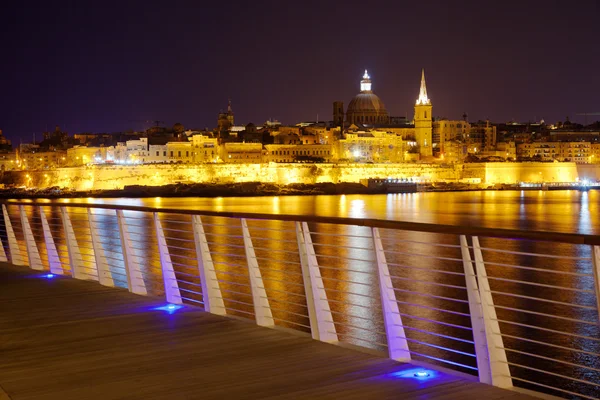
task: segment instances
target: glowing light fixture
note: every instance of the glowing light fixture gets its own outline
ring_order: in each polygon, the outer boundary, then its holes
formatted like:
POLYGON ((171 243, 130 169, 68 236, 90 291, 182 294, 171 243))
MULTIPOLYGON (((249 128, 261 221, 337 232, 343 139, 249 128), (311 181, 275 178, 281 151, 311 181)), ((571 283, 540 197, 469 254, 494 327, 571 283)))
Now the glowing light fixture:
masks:
POLYGON ((168 314, 172 314, 176 312, 178 310, 184 307, 183 305, 172 304, 168 304, 166 305, 152 308, 152 310, 160 311, 164 311, 168 313, 168 314))
POLYGON ((360 87, 361 91, 371 91, 371 82, 370 77, 366 69, 365 72, 361 81, 360 87))
POLYGON ((412 368, 393 373, 388 376, 399 378, 412 379, 422 381, 436 378, 441 374, 434 370, 427 369, 421 368, 412 368))
POLYGON ((43 277, 47 279, 51 279, 55 277, 55 274, 49 273, 42 276, 43 277))

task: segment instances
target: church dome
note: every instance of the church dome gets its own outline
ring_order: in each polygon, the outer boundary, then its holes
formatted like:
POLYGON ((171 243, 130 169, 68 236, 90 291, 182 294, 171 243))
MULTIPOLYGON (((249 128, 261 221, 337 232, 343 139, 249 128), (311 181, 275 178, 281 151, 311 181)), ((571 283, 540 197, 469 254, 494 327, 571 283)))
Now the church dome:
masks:
POLYGON ((383 102, 378 96, 373 93, 359 93, 352 99, 348 106, 347 113, 353 113, 358 114, 366 112, 369 113, 383 113, 387 114, 387 111, 383 102))
POLYGON ((361 82, 361 92, 354 97, 349 104, 347 109, 346 116, 347 121, 352 124, 358 123, 365 124, 384 124, 389 122, 389 115, 382 100, 371 91, 371 81, 366 69, 361 82))

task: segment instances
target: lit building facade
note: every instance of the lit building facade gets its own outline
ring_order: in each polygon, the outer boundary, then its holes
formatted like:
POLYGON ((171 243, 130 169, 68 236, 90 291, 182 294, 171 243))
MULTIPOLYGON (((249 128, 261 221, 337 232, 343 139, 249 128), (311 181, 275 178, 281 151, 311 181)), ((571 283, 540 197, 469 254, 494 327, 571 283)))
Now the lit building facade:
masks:
POLYGON ((263 145, 260 143, 247 143, 231 142, 229 143, 225 143, 220 146, 220 159, 226 163, 262 163, 263 145))
POLYGON ((45 151, 43 152, 28 152, 20 153, 19 157, 19 161, 23 169, 32 170, 44 170, 57 168, 65 166, 66 162, 66 151, 45 151))
POLYGON ((166 143, 167 158, 167 162, 172 163, 192 163, 194 159, 193 151, 191 142, 187 141, 188 142, 170 142, 166 143))
POLYGON ((265 145, 266 152, 264 158, 264 162, 289 163, 301 161, 318 160, 328 163, 332 161, 332 146, 327 144, 304 144, 300 145, 284 144, 273 144, 269 145, 265 145))
POLYGON ((404 143, 402 137, 396 134, 383 131, 371 130, 373 131, 359 131, 350 133, 346 133, 346 138, 338 141, 337 145, 336 158, 340 160, 389 163, 398 163, 403 162, 405 158, 404 150, 404 143))
POLYGON ((192 136, 191 140, 193 151, 193 163, 204 163, 217 162, 219 153, 218 146, 218 139, 214 138, 204 135, 197 135, 192 136))
POLYGON ((75 146, 75 147, 67 149, 66 154, 66 166, 80 166, 92 163, 104 162, 106 160, 107 152, 107 147, 97 147, 75 146))
POLYGON ((541 161, 559 161, 580 163, 581 164, 593 162, 595 157, 594 150, 590 142, 534 142, 530 143, 521 143, 517 144, 517 156, 522 159, 531 158, 541 161))

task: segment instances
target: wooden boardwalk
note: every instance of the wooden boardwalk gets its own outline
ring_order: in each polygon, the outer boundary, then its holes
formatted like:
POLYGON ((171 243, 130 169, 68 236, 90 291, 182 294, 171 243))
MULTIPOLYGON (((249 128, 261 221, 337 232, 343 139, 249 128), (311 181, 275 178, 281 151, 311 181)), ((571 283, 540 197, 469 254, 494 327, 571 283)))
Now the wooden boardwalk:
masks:
POLYGON ((251 323, 212 315, 188 306, 171 315, 151 308, 165 303, 154 298, 137 296, 120 289, 105 288, 96 283, 61 277, 50 280, 37 278, 35 271, 0 263, 0 400, 62 399, 316 399, 534 399, 529 396, 484 385, 436 371, 431 378, 421 381, 412 378, 414 366, 323 343, 282 331, 258 327, 251 323))

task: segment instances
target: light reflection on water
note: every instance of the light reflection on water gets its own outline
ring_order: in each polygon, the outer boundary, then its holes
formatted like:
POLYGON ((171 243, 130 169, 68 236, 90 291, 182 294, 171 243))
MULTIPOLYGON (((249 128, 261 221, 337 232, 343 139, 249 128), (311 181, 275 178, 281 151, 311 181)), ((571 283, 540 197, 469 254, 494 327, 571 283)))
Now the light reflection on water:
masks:
MULTIPOLYGON (((507 191, 500 192, 417 193, 413 194, 215 198, 81 199, 65 199, 67 203, 77 202, 236 212, 249 212, 385 219, 456 225, 599 234, 599 191, 507 191)), ((529 339, 524 341, 508 337, 504 339, 505 347, 584 365, 600 364, 598 357, 566 350, 557 347, 573 347, 600 354, 600 341, 527 328, 522 325, 536 325, 547 329, 571 331, 583 336, 600 338, 594 297, 589 247, 561 244, 482 238, 481 246, 525 253, 554 254, 580 258, 575 260, 483 251, 499 319, 507 322, 501 324, 502 334, 529 339), (501 294, 509 293, 586 306, 579 308, 501 294), (573 290, 555 289, 539 285, 551 285, 577 289, 573 290), (506 279, 538 283, 534 285, 517 284, 506 279), (570 321, 569 317, 592 322, 588 324, 570 321), (552 343, 553 347, 536 344, 532 340, 552 343), (582 275, 558 274, 551 271, 563 271, 582 275), (562 319, 552 318, 541 314, 559 315, 562 319), (525 267, 509 268, 506 264, 525 267)), ((473 344, 449 340, 438 335, 447 335, 466 340, 473 340, 469 329, 433 323, 429 320, 470 328, 469 311, 466 296, 460 250, 455 247, 433 247, 432 243, 458 245, 457 236, 381 230, 400 310, 403 314, 411 349, 422 354, 453 360, 469 366, 476 366, 474 358, 450 352, 443 348, 473 353, 473 344), (433 348, 419 342, 438 346, 433 348)), ((381 349, 385 339, 370 230, 364 227, 309 224, 314 234, 313 239, 336 327, 342 339, 360 345, 381 349)), ((309 324, 302 285, 294 224, 288 222, 272 221, 248 221, 274 316, 282 325, 298 329, 309 324)), ((220 286, 228 300, 225 305, 247 317, 253 313, 249 288, 243 286, 247 281, 239 221, 222 218, 203 218, 214 259, 220 286)), ((190 244, 191 232, 169 232, 169 243, 176 268, 189 284, 181 284, 182 289, 197 290, 196 266, 187 259, 195 256, 194 246, 190 244)), ((600 378, 596 372, 509 352, 509 362, 534 367, 598 382, 600 378)), ((139 233, 140 249, 156 248, 156 238, 141 234, 154 232, 151 217, 132 222, 131 232, 139 233)), ((512 366, 511 374, 552 385, 561 379, 512 366)), ((190 221, 188 216, 163 215, 163 228, 182 229, 182 225, 171 221, 190 221)), ((160 265, 149 251, 141 255, 148 272, 159 271, 160 265)), ((104 232, 117 232, 116 218, 107 216, 100 223, 104 232)), ((563 388, 591 393, 586 385, 561 382, 563 388)), ((57 247, 64 248, 62 233, 56 228, 57 247)), ((58 208, 48 206, 47 215, 58 218, 58 208)), ((120 252, 120 243, 112 241, 110 249, 120 252)), ((188 292, 185 296, 201 302, 201 297, 188 292)), ((114 261, 116 271, 121 263, 114 261)))

